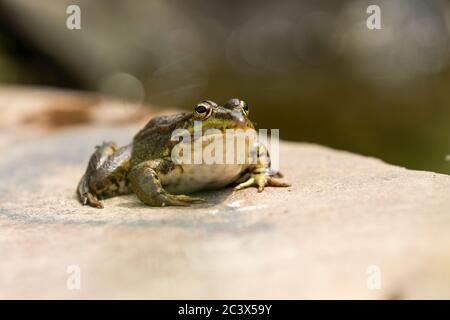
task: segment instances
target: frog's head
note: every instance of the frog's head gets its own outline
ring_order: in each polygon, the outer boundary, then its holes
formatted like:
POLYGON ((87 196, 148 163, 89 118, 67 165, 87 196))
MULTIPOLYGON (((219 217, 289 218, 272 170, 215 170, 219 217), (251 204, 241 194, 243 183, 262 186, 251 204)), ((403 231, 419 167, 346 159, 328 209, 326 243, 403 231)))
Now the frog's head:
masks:
POLYGON ((254 125, 248 116, 249 114, 249 108, 246 102, 237 98, 233 98, 228 101, 222 106, 217 105, 214 101, 207 100, 200 102, 195 108, 192 116, 194 121, 201 121, 203 130, 216 129, 223 131, 227 129, 254 129, 254 125))
MULTIPOLYGON (((248 118, 249 108, 247 104, 243 101, 238 99, 231 99, 221 107, 212 101, 207 100, 200 102, 194 109, 192 113, 184 115, 186 121, 182 122, 181 143, 177 133, 175 140, 172 136, 171 141, 176 141, 177 148, 172 149, 176 157, 171 159, 179 159, 178 156, 188 157, 180 162, 173 160, 178 163, 193 164, 191 155, 201 155, 204 162, 209 164, 213 163, 234 164, 234 159, 240 159, 239 165, 246 163, 252 163, 255 154, 254 150, 255 144, 257 138, 252 121, 248 118), (186 147, 186 142, 191 152, 187 153, 177 153, 186 147), (190 139, 183 138, 186 128, 191 136, 190 139)), ((198 160, 197 156, 194 156, 194 162, 198 160)))

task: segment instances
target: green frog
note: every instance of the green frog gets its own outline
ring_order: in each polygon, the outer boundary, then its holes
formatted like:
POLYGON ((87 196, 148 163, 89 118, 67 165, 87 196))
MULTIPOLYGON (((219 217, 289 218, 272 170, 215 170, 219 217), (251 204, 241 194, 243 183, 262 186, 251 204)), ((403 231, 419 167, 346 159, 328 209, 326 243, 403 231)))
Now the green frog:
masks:
POLYGON ((291 185, 275 179, 282 177, 280 173, 272 171, 270 164, 270 157, 266 147, 257 141, 251 157, 255 161, 241 163, 237 162, 220 164, 182 162, 173 157, 174 147, 181 142, 173 138, 174 130, 184 130, 192 134, 193 138, 188 144, 194 144, 199 138, 203 147, 214 140, 207 136, 194 137, 194 126, 199 124, 203 133, 211 129, 216 135, 224 135, 228 129, 254 130, 255 126, 249 118, 249 105, 241 99, 233 98, 221 106, 210 100, 202 101, 190 112, 153 118, 134 137, 132 143, 119 148, 115 142, 106 142, 97 147, 90 159, 86 170, 78 185, 77 192, 78 199, 82 204, 97 208, 103 208, 102 199, 125 194, 134 193, 144 203, 150 206, 187 206, 191 204, 205 202, 204 199, 185 195, 197 191, 219 189, 234 185, 236 190, 254 186, 261 193, 266 186, 277 187, 287 187, 291 185))

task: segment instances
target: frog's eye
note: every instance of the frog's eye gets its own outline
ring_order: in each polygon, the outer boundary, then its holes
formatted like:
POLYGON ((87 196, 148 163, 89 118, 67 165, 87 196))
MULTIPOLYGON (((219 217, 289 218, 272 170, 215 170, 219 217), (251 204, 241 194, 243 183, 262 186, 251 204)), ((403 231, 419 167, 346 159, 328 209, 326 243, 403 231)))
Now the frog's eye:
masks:
POLYGON ((206 103, 201 103, 195 108, 194 115, 196 117, 194 118, 203 120, 207 118, 211 115, 212 111, 212 109, 210 105, 206 103))
POLYGON ((240 105, 245 114, 248 115, 249 113, 249 108, 247 103, 241 100, 240 103, 240 105))

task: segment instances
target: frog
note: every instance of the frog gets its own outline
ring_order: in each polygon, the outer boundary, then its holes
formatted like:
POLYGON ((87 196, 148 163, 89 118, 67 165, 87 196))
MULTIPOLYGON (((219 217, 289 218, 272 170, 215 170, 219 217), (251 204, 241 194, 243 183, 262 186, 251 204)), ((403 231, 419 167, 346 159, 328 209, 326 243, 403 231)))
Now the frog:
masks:
POLYGON ((223 135, 227 129, 255 130, 255 124, 249 118, 249 105, 241 99, 233 98, 221 106, 210 100, 205 100, 195 105, 193 111, 153 117, 134 137, 131 143, 120 147, 115 142, 107 141, 96 147, 95 151, 91 156, 84 174, 78 184, 76 194, 81 204, 100 209, 104 207, 102 200, 117 196, 134 193, 145 204, 153 207, 176 206, 187 206, 206 202, 205 199, 188 195, 199 191, 214 190, 232 187, 237 190, 256 186, 258 192, 262 192, 266 187, 287 187, 291 185, 281 181, 282 174, 272 169, 268 149, 262 142, 256 141, 253 149, 253 162, 216 164, 196 163, 183 163, 173 158, 174 147, 180 142, 173 138, 174 130, 186 130, 191 134, 196 123, 200 125, 203 133, 212 128, 216 134, 223 135))

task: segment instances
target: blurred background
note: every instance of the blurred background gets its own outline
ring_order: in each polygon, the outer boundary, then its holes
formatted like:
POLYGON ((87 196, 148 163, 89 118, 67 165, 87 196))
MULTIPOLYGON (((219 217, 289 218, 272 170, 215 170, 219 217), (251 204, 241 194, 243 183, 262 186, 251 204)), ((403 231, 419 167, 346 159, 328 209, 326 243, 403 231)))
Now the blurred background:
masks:
POLYGON ((170 107, 190 109, 200 100, 209 99, 222 103, 232 97, 241 97, 249 103, 252 117, 261 128, 279 128, 282 139, 313 142, 380 158, 387 162, 415 169, 435 171, 450 174, 450 162, 445 158, 450 152, 450 76, 449 53, 450 3, 446 1, 424 1, 406 0, 290 1, 178 0, 87 0, 83 1, 49 0, 0 0, 0 84, 29 84, 85 90, 116 96, 131 102, 157 105, 162 109, 170 107), (73 3, 81 7, 81 30, 68 30, 66 8, 73 3), (368 30, 366 8, 373 3, 381 8, 381 30, 368 30))

